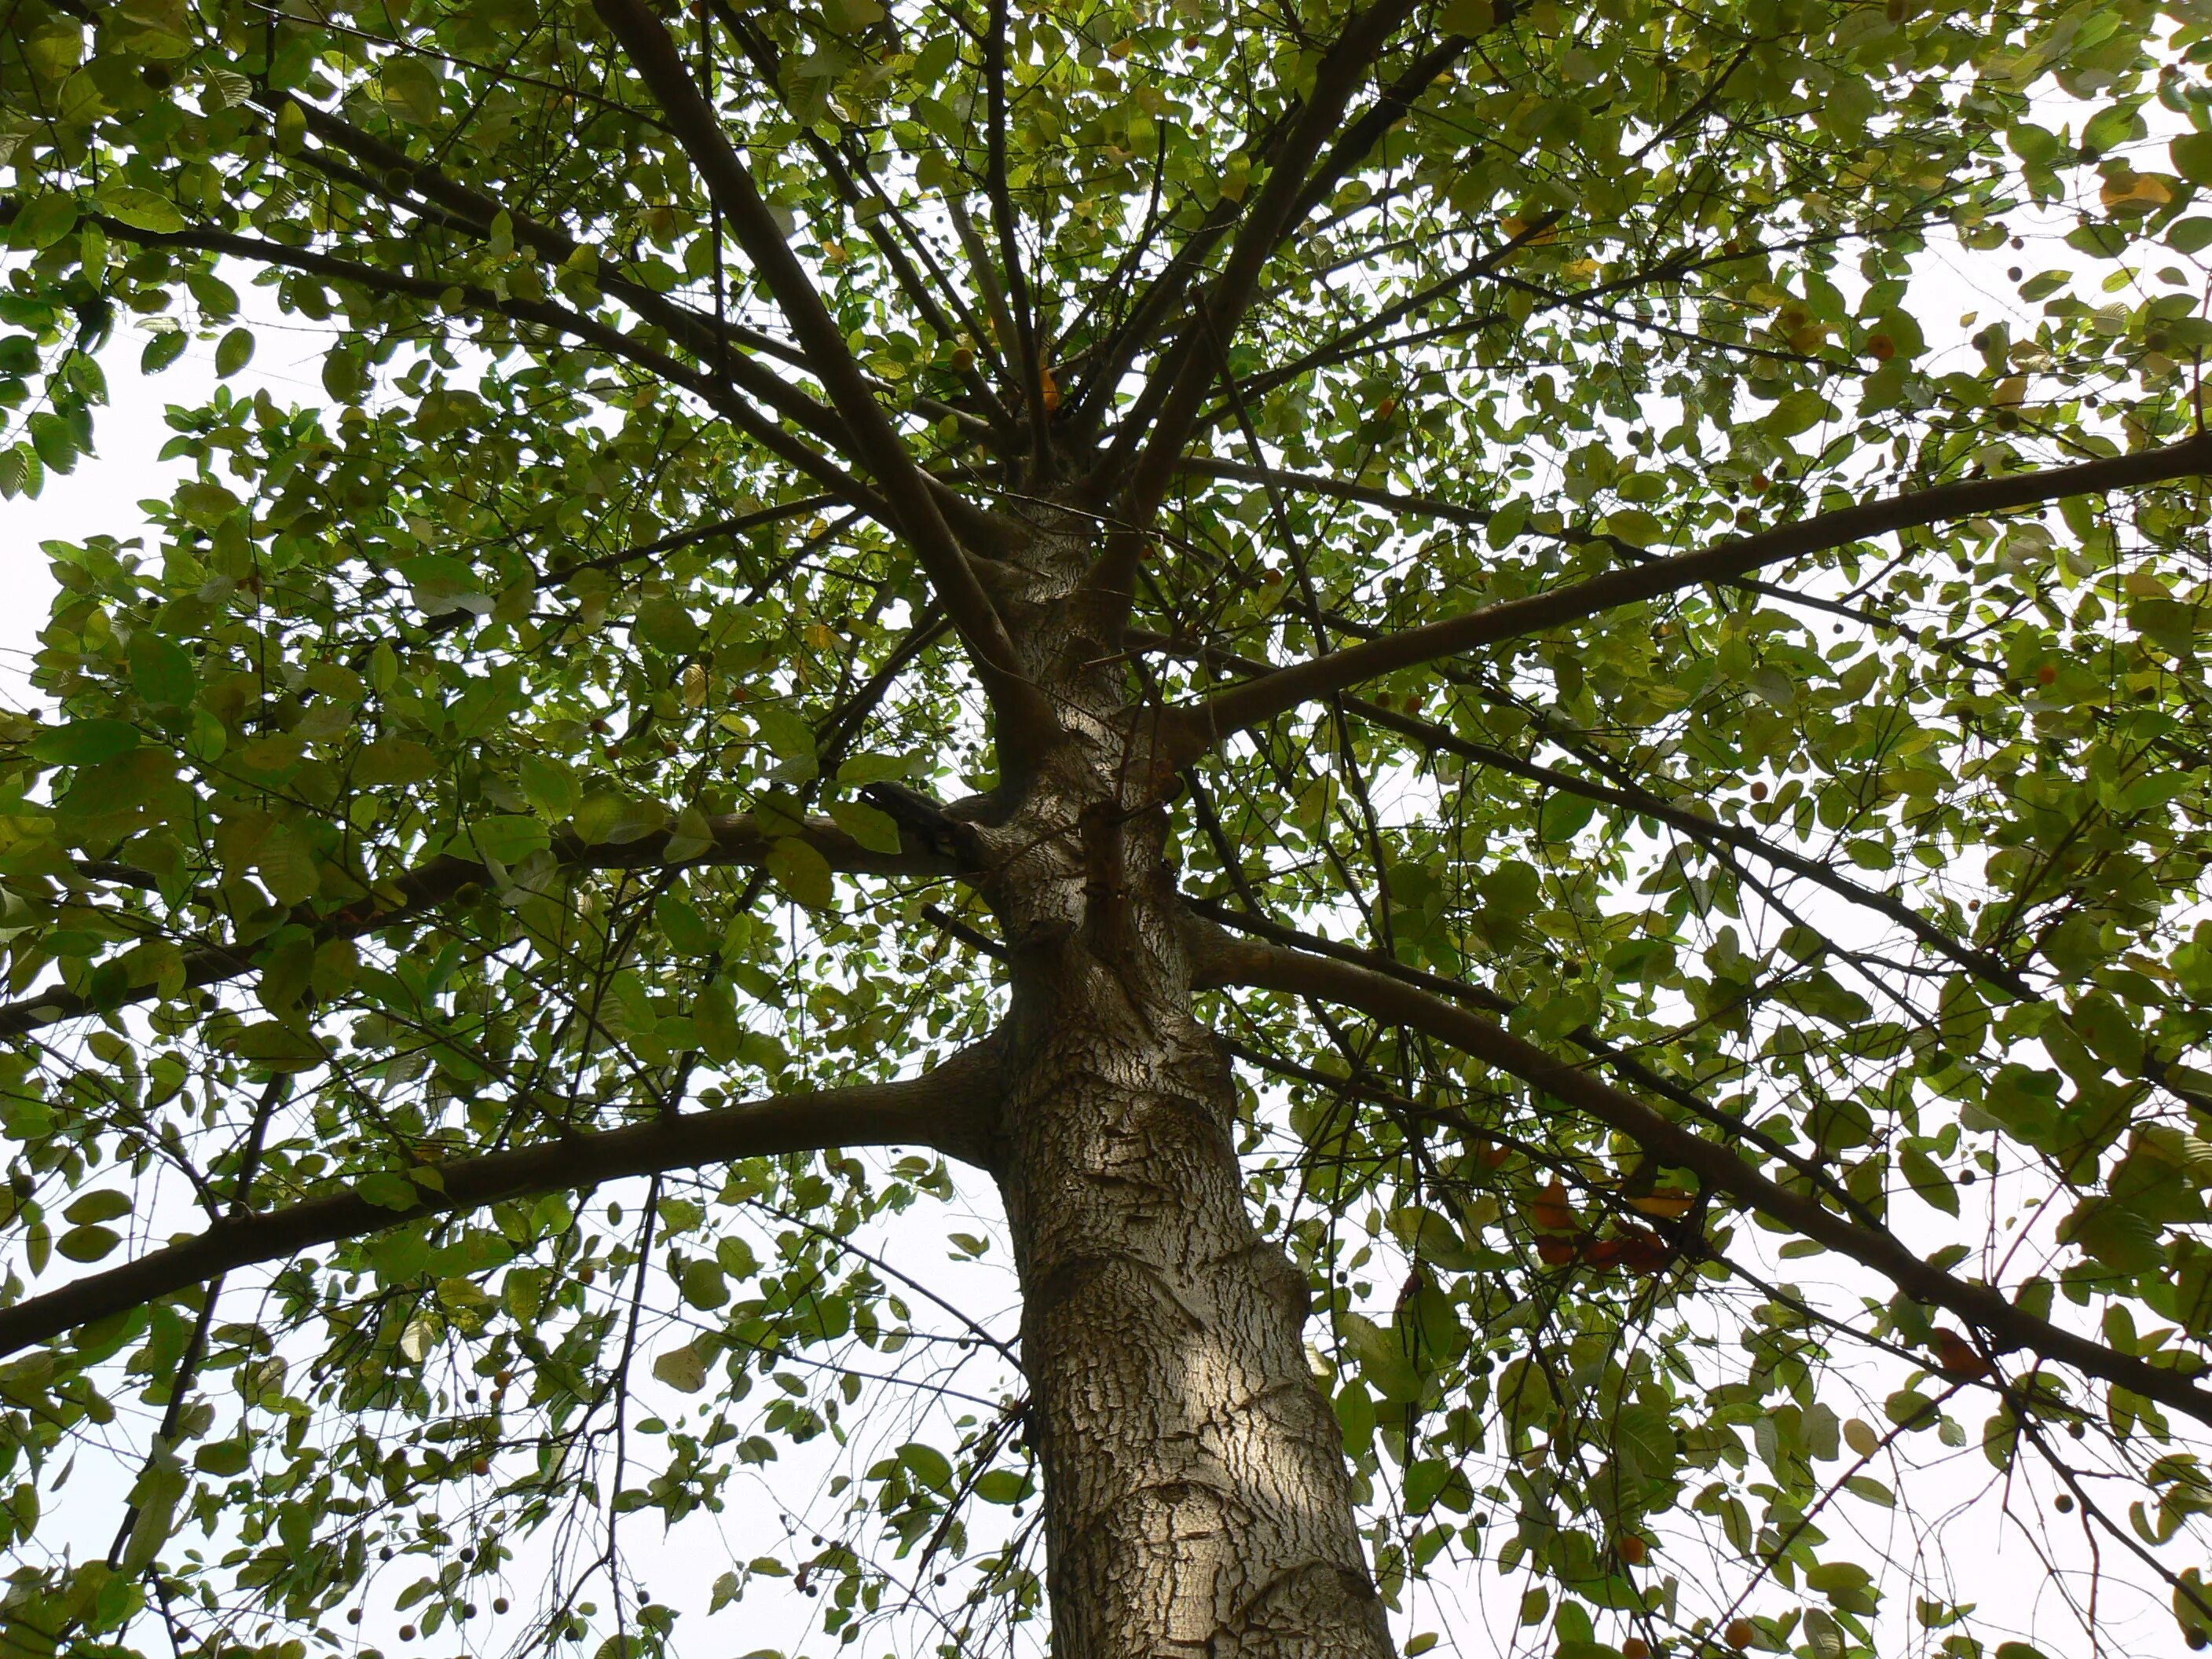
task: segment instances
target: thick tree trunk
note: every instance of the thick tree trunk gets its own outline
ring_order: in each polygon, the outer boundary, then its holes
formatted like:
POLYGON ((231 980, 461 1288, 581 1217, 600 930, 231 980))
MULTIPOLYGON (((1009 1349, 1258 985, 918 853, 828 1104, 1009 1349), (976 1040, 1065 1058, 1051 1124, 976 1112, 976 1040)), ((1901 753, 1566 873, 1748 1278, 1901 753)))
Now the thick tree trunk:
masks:
POLYGON ((1167 825, 1117 674, 1091 666, 1113 652, 1084 616, 1086 550, 1073 538, 1036 556, 1032 604, 1012 606, 1024 667, 1060 708, 1068 738, 1047 756, 1026 757, 990 832, 1006 856, 985 890, 1010 945, 1013 1000, 1006 1028, 1006 1103, 996 1160, 1024 1292, 1023 1358, 1031 1392, 1028 1431, 1042 1466, 1054 1650, 1063 1659, 1389 1658, 1391 1643, 1354 1523, 1352 1495, 1337 1424, 1303 1351, 1305 1281, 1247 1213, 1235 1145, 1235 1086, 1222 1045, 1194 1019, 1173 880, 1162 859, 1167 825))
POLYGON ((1376 1658, 1391 1651, 1382 1609, 1362 1557, 1339 1429, 1302 1351, 1304 1280, 1247 1216, 1233 1144, 1234 1089, 1215 1040, 1164 1000, 1136 1003, 1086 974, 1023 1060, 1007 1122, 1003 1187, 1024 1288, 1023 1355, 1032 1392, 1029 1430, 1043 1471, 1054 1650, 1065 1659, 1147 1659, 1175 1655, 1376 1658))

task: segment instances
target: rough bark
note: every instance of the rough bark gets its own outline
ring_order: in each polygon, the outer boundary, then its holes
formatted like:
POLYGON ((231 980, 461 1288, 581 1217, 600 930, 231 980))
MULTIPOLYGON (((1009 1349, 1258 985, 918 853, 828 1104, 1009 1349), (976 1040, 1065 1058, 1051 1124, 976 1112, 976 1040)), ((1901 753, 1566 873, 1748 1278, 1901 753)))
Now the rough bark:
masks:
POLYGON ((1013 1000, 1003 1036, 1006 1102, 995 1161, 1024 1291, 1023 1360, 1032 1393, 1027 1432, 1042 1463, 1055 1651, 1067 1659, 1159 1659, 1159 1656, 1388 1656, 1391 1642, 1360 1545, 1338 1424, 1304 1358, 1305 1280, 1248 1215, 1236 1151, 1236 1092, 1226 1052, 1191 1013, 1192 980, 1141 723, 1126 714, 1113 670, 1091 666, 1110 654, 1111 600, 1083 586, 1091 552, 1085 535, 1041 535, 1008 600, 1024 669, 1050 690, 1066 735, 1046 752, 1018 758, 1002 799, 973 810, 994 852, 982 890, 1007 938, 1013 1000))

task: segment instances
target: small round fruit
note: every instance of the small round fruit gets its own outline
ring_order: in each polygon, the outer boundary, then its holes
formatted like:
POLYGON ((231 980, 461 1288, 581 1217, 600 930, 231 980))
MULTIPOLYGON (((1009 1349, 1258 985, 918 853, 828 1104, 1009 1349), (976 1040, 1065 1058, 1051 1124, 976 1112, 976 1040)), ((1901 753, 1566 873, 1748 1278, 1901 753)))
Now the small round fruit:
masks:
POLYGON ((2062 1492, 2054 1498, 2054 1508, 2060 1513, 2070 1513, 2075 1505, 2075 1501, 2070 1494, 2062 1492))
POLYGON ((1631 1637, 1623 1640, 1620 1647, 1620 1659, 1651 1659, 1652 1650, 1650 1644, 1641 1638, 1631 1637))
POLYGON ((1729 1647, 1738 1650, 1747 1649, 1756 1638, 1757 1632, 1755 1626, 1748 1618, 1737 1618, 1729 1622, 1724 1632, 1724 1638, 1729 1647))
POLYGON ((1616 1551, 1621 1561, 1631 1565, 1641 1565, 1648 1559, 1649 1548, 1647 1541, 1639 1535, 1631 1534, 1621 1536, 1616 1542, 1616 1551))

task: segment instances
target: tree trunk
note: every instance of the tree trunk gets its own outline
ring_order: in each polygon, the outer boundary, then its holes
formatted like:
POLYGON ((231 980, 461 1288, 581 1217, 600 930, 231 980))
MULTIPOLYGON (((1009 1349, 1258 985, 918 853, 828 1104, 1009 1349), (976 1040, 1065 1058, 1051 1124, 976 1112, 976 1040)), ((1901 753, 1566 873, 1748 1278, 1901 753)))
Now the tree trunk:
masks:
POLYGON ((1060 1659, 1257 1658, 1387 1659, 1394 1650, 1359 1540, 1339 1427, 1304 1355, 1304 1278, 1251 1223, 1236 1153, 1236 1089, 1223 1046, 1194 1019, 1173 878, 1163 860, 1167 825, 1116 672, 1091 665, 1113 653, 1083 614, 1087 549, 1075 535, 1024 560, 1037 601, 1010 606, 1026 671, 1053 696, 1068 734, 1048 755, 1029 757, 994 813, 993 837, 1009 854, 984 890, 1009 944, 1013 998, 1004 1034, 1007 1102, 996 1161, 1024 1294, 1022 1356, 1031 1393, 1027 1432, 1042 1466, 1054 1650, 1060 1659))

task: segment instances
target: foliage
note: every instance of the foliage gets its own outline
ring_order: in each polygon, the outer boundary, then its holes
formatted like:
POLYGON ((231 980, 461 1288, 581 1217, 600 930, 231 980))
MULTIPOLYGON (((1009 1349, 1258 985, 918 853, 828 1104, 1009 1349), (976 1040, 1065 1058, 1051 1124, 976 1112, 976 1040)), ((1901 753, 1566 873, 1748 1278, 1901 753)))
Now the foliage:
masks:
MULTIPOLYGON (((2161 449, 2193 429, 2212 167, 2206 14, 2192 4, 1522 3, 1407 7, 1311 159, 1242 305, 1234 263, 1352 15, 1101 0, 999 13, 860 0, 665 19, 849 356, 811 340, 599 10, 556 0, 296 7, 20 0, 0 54, 7 240, 0 495, 93 462, 102 361, 139 337, 149 370, 206 340, 230 389, 169 419, 193 473, 130 538, 48 548, 62 589, 32 676, 46 707, 0 730, 8 1298, 17 1303, 194 1229, 349 1193, 392 1219, 84 1322, 0 1370, 11 1650, 298 1654, 341 1644, 346 1609, 405 1650, 534 1579, 496 1639, 657 1653, 681 1627, 635 1537, 732 1504, 752 1471, 835 1441, 830 1492, 711 1596, 819 1595, 826 1637, 897 1618, 916 1651, 1012 1640, 1044 1605, 1010 1321, 940 1305, 902 1239, 996 1252, 988 1185, 934 1152, 793 1152, 441 1209, 469 1160, 771 1096, 911 1077, 990 1030, 1005 996, 981 904, 930 850, 927 806, 994 787, 1005 709, 839 379, 849 368, 967 536, 1048 495, 1151 538, 1126 650, 1132 698, 1188 707, 1261 671, 1881 497, 2161 449), (122 1444, 136 1485, 106 1561, 55 1492, 80 1453, 122 1444), (1959 324, 1945 262, 1977 254, 2016 295, 1959 324), (320 398, 247 374, 305 329, 319 358, 320 398)), ((1194 757, 1175 811, 1182 888, 1221 925, 1338 941, 1618 1080, 1804 1196, 2118 1355, 2191 1378, 2212 1334, 2212 1075, 2193 1069, 2212 1014, 2204 487, 2180 465, 2158 481, 1914 523, 1343 684, 1194 757)), ((1301 1271, 1385 1598, 1484 1563, 1525 1575, 1524 1623, 1561 1653, 1863 1652, 1903 1605, 1952 1659, 2032 1652, 1856 1544, 1838 1514, 1914 1503, 1915 1446, 1968 1444, 2169 1585, 2185 1631, 2212 1632, 2197 1571, 2209 1486, 2186 1420, 2141 1392, 2045 1355, 1942 1348, 1928 1297, 1861 1271, 1530 1082, 1405 1024, 1281 990, 1204 999, 1243 1068, 1249 1200, 1301 1271)))

